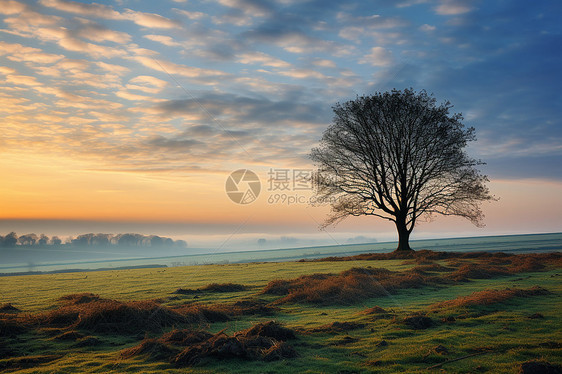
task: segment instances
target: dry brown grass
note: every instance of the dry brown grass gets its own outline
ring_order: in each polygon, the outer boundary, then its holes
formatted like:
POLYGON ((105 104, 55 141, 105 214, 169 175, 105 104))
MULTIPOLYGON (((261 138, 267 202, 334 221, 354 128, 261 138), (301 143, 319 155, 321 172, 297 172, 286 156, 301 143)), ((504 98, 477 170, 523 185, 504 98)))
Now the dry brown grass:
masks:
POLYGON ((103 299, 89 295, 80 294, 71 295, 61 298, 64 304, 51 311, 28 317, 29 321, 40 327, 57 327, 69 329, 82 329, 100 332, 137 333, 141 331, 155 331, 181 323, 185 323, 186 319, 181 314, 153 301, 137 301, 125 302, 103 299))
POLYGON ((562 267, 562 253, 558 252, 534 254, 515 254, 499 252, 441 252, 426 250, 419 250, 417 251, 363 254, 353 256, 333 257, 311 260, 309 261, 352 261, 375 260, 394 260, 399 259, 410 260, 420 265, 429 264, 436 260, 448 260, 454 263, 459 260, 477 260, 491 264, 504 264, 510 266, 517 272, 526 271, 534 271, 541 270, 540 265, 558 267, 562 267))
POLYGON ((292 280, 274 280, 265 287, 261 293, 284 296, 273 303, 277 304, 291 302, 300 302, 321 305, 346 305, 355 303, 372 297, 383 296, 394 293, 399 289, 416 288, 435 283, 436 278, 413 272, 395 272, 380 268, 353 268, 338 274, 316 274, 302 276, 292 280))
POLYGON ((28 326, 26 322, 20 318, 14 318, 10 316, 0 316, 0 337, 9 336, 15 336, 22 333, 26 331, 28 326))
POLYGON ((298 353, 285 341, 296 338, 293 331, 284 327, 273 321, 260 323, 246 330, 237 333, 231 337, 221 332, 198 344, 189 346, 171 360, 178 366, 191 366, 196 364, 207 357, 236 358, 250 360, 263 360, 268 361, 296 357, 298 353))
POLYGON ((174 308, 173 311, 179 314, 184 318, 187 323, 198 324, 206 324, 216 322, 223 322, 228 321, 232 318, 217 306, 210 307, 197 304, 192 304, 190 305, 185 305, 174 308))
POLYGON ((487 279, 499 276, 509 275, 511 273, 505 267, 497 265, 493 265, 473 263, 470 263, 461 265, 458 269, 451 273, 446 275, 445 278, 458 282, 467 281, 470 279, 487 279))
POLYGON ((467 307, 482 305, 488 305, 497 303, 501 303, 516 297, 528 297, 542 295, 546 295, 550 293, 548 290, 538 286, 533 287, 528 289, 508 288, 501 290, 489 290, 477 291, 467 296, 461 297, 446 301, 433 304, 429 307, 433 309, 467 307))
POLYGON ((175 329, 166 333, 159 339, 162 343, 166 344, 170 344, 182 346, 186 346, 200 343, 209 340, 213 335, 205 331, 198 330, 180 329, 181 330, 175 329))
POLYGON ((7 303, 0 306, 0 314, 5 313, 18 313, 22 311, 19 308, 15 307, 11 304, 9 303, 7 303))
POLYGON ((152 360, 169 360, 173 356, 179 353, 179 350, 175 349, 159 340, 155 339, 145 339, 137 345, 130 348, 125 349, 120 352, 120 357, 125 359, 130 358, 136 356, 144 356, 152 360))

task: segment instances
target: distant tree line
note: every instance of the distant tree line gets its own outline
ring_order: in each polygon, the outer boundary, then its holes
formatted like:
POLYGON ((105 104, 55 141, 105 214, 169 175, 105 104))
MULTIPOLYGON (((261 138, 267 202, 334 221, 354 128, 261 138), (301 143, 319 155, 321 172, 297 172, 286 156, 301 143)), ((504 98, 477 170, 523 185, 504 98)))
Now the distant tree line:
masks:
POLYGON ((75 238, 72 237, 66 238, 64 242, 57 235, 50 238, 44 234, 37 235, 33 233, 18 236, 15 232, 11 232, 4 236, 0 235, 0 247, 6 248, 23 247, 36 247, 59 246, 82 247, 165 247, 169 248, 174 247, 185 248, 188 244, 183 240, 174 240, 170 238, 153 235, 146 235, 130 233, 118 234, 91 233, 79 235, 75 238))

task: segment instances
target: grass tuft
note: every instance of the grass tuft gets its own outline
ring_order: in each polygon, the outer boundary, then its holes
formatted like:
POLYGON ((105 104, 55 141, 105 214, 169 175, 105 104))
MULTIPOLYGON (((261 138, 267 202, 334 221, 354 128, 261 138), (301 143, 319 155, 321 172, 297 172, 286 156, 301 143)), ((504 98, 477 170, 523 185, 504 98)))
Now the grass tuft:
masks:
POLYGON ((447 308, 468 307, 482 305, 488 305, 497 303, 501 303, 516 297, 528 297, 551 294, 548 290, 538 286, 533 287, 528 289, 508 288, 501 290, 483 290, 474 292, 468 296, 458 297, 452 300, 435 303, 430 306, 431 309, 447 308))
POLYGON ((275 304, 294 302, 307 303, 319 305, 349 305, 373 297, 389 295, 401 289, 422 287, 429 284, 435 284, 436 278, 424 275, 414 271, 396 272, 381 268, 352 268, 336 275, 332 274, 321 274, 305 275, 292 280, 275 280, 271 282, 263 289, 262 294, 285 295, 282 299, 275 300, 275 304))

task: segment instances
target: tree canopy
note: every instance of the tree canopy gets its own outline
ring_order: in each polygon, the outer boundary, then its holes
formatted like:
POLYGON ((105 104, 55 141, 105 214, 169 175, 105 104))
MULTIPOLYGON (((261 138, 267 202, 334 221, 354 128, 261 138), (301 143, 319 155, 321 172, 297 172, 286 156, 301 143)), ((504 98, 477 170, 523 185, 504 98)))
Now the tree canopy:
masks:
POLYGON ((310 156, 317 166, 316 190, 319 200, 331 202, 332 210, 323 227, 336 223, 349 216, 371 215, 392 221, 396 224, 399 239, 398 250, 410 250, 409 237, 419 219, 430 220, 434 214, 462 216, 478 226, 482 225, 484 219, 479 203, 493 198, 485 184, 488 180, 476 167, 485 163, 468 156, 464 149, 469 142, 476 140, 473 127, 464 128, 462 114, 448 114, 452 106, 448 101, 437 106, 435 98, 424 91, 416 92, 410 88, 358 97, 354 100, 336 104, 333 108, 334 114, 333 122, 325 131, 318 147, 312 149, 310 156))

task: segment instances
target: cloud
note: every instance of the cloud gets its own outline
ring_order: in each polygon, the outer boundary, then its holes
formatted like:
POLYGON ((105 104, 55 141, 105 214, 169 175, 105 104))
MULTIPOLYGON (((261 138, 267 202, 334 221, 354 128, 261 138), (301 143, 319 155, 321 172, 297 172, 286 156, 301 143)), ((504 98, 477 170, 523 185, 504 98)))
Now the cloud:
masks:
POLYGON ((189 11, 173 8, 173 12, 174 11, 179 14, 185 16, 191 20, 196 20, 201 19, 207 16, 205 13, 199 12, 189 11))
POLYGON ((433 26, 428 24, 424 24, 418 28, 421 29, 419 30, 426 32, 430 32, 436 30, 436 26, 433 26))
POLYGON ((181 23, 167 18, 157 14, 140 12, 129 9, 126 9, 123 14, 106 5, 94 3, 90 4, 64 0, 39 0, 43 6, 54 8, 60 11, 86 16, 94 17, 112 20, 130 20, 140 26, 152 28, 161 28, 168 29, 181 27, 181 23))
POLYGON ((102 26, 90 21, 85 21, 86 25, 78 30, 78 35, 83 38, 91 40, 95 42, 103 42, 108 41, 120 44, 128 43, 131 39, 131 36, 127 33, 108 29, 102 26))
POLYGON ((155 28, 172 29, 181 27, 181 23, 177 21, 166 18, 157 14, 139 12, 128 9, 125 13, 125 17, 130 20, 141 26, 151 28, 155 28))
POLYGON ((11 74, 6 76, 6 81, 13 84, 17 85, 32 86, 37 86, 41 85, 41 83, 37 81, 36 77, 21 75, 13 75, 11 74))
MULTIPOLYGON (((174 75, 178 75, 190 78, 197 78, 201 80, 211 77, 226 77, 228 74, 222 71, 216 70, 206 69, 178 64, 166 60, 158 59, 158 60, 142 56, 136 56, 131 58, 145 66, 161 72, 174 75)), ((209 80, 206 84, 214 84, 214 82, 209 80)))
POLYGON ((280 68, 286 68, 291 66, 291 64, 287 62, 277 58, 275 58, 265 53, 261 52, 254 52, 242 54, 238 56, 238 62, 245 64, 260 64, 264 66, 270 66, 280 68))
POLYGON ((105 58, 124 57, 128 54, 121 49, 85 42, 77 38, 73 37, 71 32, 65 30, 60 32, 58 43, 64 49, 75 52, 80 52, 88 54, 95 58, 105 58))
POLYGON ((456 0, 441 0, 440 4, 435 8, 436 13, 440 15, 457 15, 464 14, 469 12, 473 9, 466 1, 456 0))
POLYGON ((97 61, 96 64, 97 65, 101 68, 109 72, 121 75, 128 73, 130 70, 129 68, 124 66, 106 63, 101 61, 97 61))
POLYGON ((3 0, 1 1, 0 2, 0 14, 4 14, 8 15, 21 13, 22 12, 26 9, 27 9, 27 5, 11 0, 3 0))
POLYGON ((5 75, 9 74, 13 74, 17 72, 15 69, 3 66, 0 66, 0 74, 4 74, 5 75))
POLYGON ((271 15, 273 11, 273 7, 266 1, 244 0, 218 0, 219 3, 224 6, 230 8, 227 12, 219 16, 212 17, 213 22, 217 24, 232 24, 238 26, 249 26, 253 24, 255 18, 262 18, 271 15))
POLYGON ((92 3, 82 3, 73 1, 59 0, 40 0, 41 4, 47 7, 54 8, 60 11, 78 14, 84 16, 88 16, 114 20, 120 20, 124 19, 123 15, 116 11, 111 7, 102 4, 92 3))
POLYGON ((192 150, 194 147, 202 144, 201 142, 196 140, 190 139, 172 139, 166 138, 162 136, 157 136, 149 140, 148 140, 146 144, 151 147, 160 149, 164 149, 169 151, 184 152, 192 150))
POLYGON ((370 54, 363 56, 359 61, 359 63, 364 64, 369 64, 373 66, 380 67, 389 66, 392 62, 392 56, 390 51, 382 47, 373 47, 370 54))
POLYGON ((161 35, 155 35, 151 34, 149 35, 144 35, 144 38, 160 43, 167 46, 174 47, 181 46, 181 43, 174 41, 174 39, 169 36, 161 35))
POLYGON ((130 79, 126 87, 133 90, 138 90, 147 93, 156 94, 162 91, 162 89, 169 83, 167 82, 151 76, 147 76, 143 75, 130 79))
POLYGON ((21 62, 24 61, 39 63, 44 64, 48 64, 56 62, 64 58, 63 55, 54 54, 50 53, 46 53, 42 50, 37 48, 27 47, 17 43, 12 44, 0 41, 0 55, 8 55, 7 58, 13 61, 21 62))
POLYGON ((127 100, 134 101, 152 101, 155 99, 152 97, 146 96, 144 95, 134 94, 127 91, 123 89, 121 89, 115 93, 116 96, 127 100))
POLYGON ((312 64, 316 66, 330 68, 334 68, 336 67, 336 63, 334 61, 325 59, 316 59, 312 61, 312 64))

